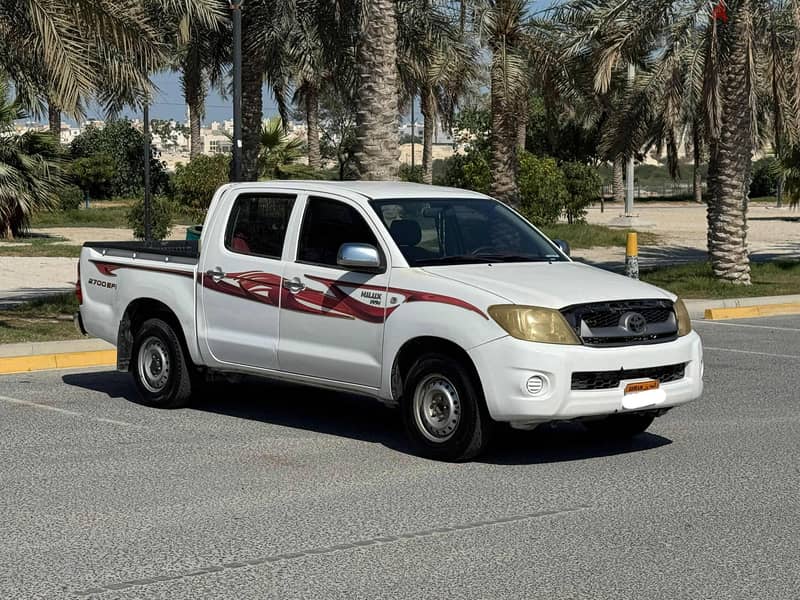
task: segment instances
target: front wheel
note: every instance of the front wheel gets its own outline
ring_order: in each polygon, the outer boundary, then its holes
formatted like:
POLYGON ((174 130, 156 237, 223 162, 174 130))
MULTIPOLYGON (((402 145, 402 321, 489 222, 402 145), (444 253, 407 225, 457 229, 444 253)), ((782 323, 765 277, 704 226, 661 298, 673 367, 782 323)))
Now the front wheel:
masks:
POLYGON ((186 357, 179 337, 170 324, 158 318, 146 320, 135 334, 131 370, 143 403, 158 408, 179 408, 188 405, 192 390, 192 368, 186 357))
POLYGON ((653 421, 656 415, 653 413, 644 412, 646 413, 623 413, 611 415, 598 420, 590 420, 584 422, 585 427, 593 434, 603 437, 621 439, 633 437, 646 431, 653 421))
POLYGON ((410 439, 420 453, 439 460, 464 461, 473 458, 482 452, 488 444, 490 420, 479 386, 470 371, 458 361, 446 355, 429 354, 422 357, 411 367, 405 381, 402 405, 405 426, 410 439))

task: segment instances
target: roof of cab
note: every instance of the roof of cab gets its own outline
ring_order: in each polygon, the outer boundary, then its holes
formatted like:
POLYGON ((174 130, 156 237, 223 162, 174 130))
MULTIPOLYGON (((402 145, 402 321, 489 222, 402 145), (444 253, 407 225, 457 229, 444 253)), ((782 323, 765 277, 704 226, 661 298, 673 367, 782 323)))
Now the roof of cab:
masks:
POLYGON ((346 192, 355 193, 370 199, 429 198, 487 198, 488 196, 477 192, 455 188, 397 181, 330 181, 308 180, 273 180, 261 182, 233 184, 237 186, 250 187, 267 187, 294 188, 300 190, 323 192, 346 192))

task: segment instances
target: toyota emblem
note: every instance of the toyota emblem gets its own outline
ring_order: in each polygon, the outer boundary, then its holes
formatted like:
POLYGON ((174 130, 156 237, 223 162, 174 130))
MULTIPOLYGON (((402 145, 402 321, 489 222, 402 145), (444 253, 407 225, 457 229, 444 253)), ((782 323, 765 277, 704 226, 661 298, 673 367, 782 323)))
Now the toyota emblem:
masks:
POLYGON ((639 313, 633 312, 628 312, 621 317, 620 326, 634 334, 643 334, 646 328, 647 322, 644 316, 639 313))

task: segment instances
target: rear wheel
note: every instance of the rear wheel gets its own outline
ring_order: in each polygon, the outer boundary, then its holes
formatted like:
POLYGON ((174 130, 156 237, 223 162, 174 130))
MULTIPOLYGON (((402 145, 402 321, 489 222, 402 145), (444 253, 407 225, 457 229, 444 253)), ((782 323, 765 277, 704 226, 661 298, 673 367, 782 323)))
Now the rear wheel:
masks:
POLYGON ((161 408, 178 408, 188 405, 192 390, 192 368, 185 354, 181 341, 172 325, 161 319, 153 318, 144 322, 134 336, 133 355, 131 370, 143 403, 150 406, 161 408))
POLYGON ((594 434, 603 437, 620 439, 629 438, 645 432, 652 423, 657 414, 650 412, 642 413, 623 413, 611 415, 602 419, 585 421, 584 424, 589 431, 594 434))
POLYGON ((420 453, 439 460, 464 461, 473 458, 482 452, 488 444, 490 419, 479 387, 474 380, 471 372, 458 361, 446 355, 428 354, 417 360, 411 368, 405 380, 402 405, 405 426, 410 439, 420 453))

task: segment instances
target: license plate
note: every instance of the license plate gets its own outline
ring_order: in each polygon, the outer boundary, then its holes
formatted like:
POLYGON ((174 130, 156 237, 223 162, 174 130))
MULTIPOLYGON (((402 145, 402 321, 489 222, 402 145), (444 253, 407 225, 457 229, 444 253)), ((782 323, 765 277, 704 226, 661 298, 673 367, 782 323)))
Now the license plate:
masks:
POLYGON ((647 381, 643 381, 630 383, 626 385, 624 392, 625 395, 632 394, 655 389, 659 389, 659 381, 655 380, 649 380, 647 381))

